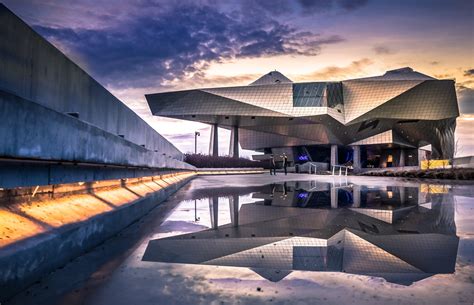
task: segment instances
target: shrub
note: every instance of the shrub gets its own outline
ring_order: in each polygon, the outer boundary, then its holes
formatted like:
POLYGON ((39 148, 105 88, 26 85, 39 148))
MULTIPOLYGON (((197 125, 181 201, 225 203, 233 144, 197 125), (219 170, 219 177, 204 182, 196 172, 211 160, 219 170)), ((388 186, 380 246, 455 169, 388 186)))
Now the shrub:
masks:
POLYGON ((443 179, 455 179, 455 175, 454 172, 450 171, 447 171, 443 173, 443 179))
POLYGON ((244 158, 235 158, 228 156, 219 156, 215 157, 210 155, 198 154, 184 154, 184 161, 198 168, 259 168, 263 167, 265 168, 269 168, 268 160, 262 161, 255 161, 244 158))
POLYGON ((420 178, 431 179, 447 179, 470 180, 474 179, 474 168, 457 168, 455 169, 439 169, 419 170, 415 170, 399 172, 383 171, 376 172, 374 171, 361 174, 363 175, 377 176, 394 177, 420 178))

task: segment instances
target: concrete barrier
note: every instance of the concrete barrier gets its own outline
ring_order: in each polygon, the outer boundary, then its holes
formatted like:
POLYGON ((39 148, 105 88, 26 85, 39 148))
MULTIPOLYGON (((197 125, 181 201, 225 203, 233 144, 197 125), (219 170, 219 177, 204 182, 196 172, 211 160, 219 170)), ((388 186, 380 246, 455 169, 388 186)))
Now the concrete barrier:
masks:
POLYGON ((147 176, 153 175, 157 173, 150 173, 150 169, 154 171, 168 169, 195 170, 193 166, 165 154, 161 151, 153 151, 85 122, 6 92, 0 90, 0 156, 17 160, 18 156, 25 160, 36 160, 36 164, 21 163, 0 163, 0 188, 8 188, 22 186, 68 183, 75 181, 93 181, 105 179, 127 178, 138 175, 147 176))
POLYGON ((418 166, 406 166, 402 167, 395 167, 375 168, 361 168, 359 172, 361 173, 380 172, 390 171, 391 172, 400 172, 407 171, 418 170, 421 168, 418 166))
POLYGON ((171 195, 195 176, 194 172, 182 172, 155 177, 141 178, 129 181, 121 180, 119 184, 103 182, 99 187, 88 185, 70 185, 56 188, 56 194, 45 188, 41 190, 22 190, 14 191, 10 190, 10 194, 4 194, 0 199, 8 202, 0 203, 0 302, 4 301, 23 290, 49 272, 61 266, 107 239, 137 220, 171 195), (20 199, 12 201, 12 196, 20 199))
POLYGON ((260 174, 265 172, 266 171, 262 168, 196 168, 196 173, 199 175, 223 175, 242 174, 260 174))
POLYGON ((474 156, 466 156, 462 157, 458 157, 453 160, 453 164, 455 167, 462 168, 474 168, 474 156))
POLYGON ((16 96, 0 90, 0 156, 4 157, 82 162, 162 168, 173 168, 192 169, 193 167, 186 163, 173 158, 162 151, 155 151, 145 148, 130 141, 108 132, 88 123, 45 107, 39 104, 16 96))
MULTIPOLYGON (((76 120, 85 122, 116 136, 121 135, 127 140, 151 151, 158 151, 178 160, 182 160, 183 155, 177 148, 157 132, 135 113, 77 65, 3 5, 0 3, 0 89, 22 98, 39 104, 47 108, 66 114, 75 114, 76 120)), ((40 129, 30 129, 23 127, 33 134, 49 127, 45 125, 40 129)), ((55 150, 63 150, 62 146, 54 146, 55 150)), ((42 114, 38 113, 35 119, 40 119, 42 114)), ((8 135, 0 132, 0 137, 8 135)), ((31 147, 34 148, 36 143, 32 143, 31 147)), ((94 147, 89 147, 92 152, 94 147)), ((2 153, 0 145, 0 157, 2 153)), ((23 157, 21 153, 18 157, 23 157)))

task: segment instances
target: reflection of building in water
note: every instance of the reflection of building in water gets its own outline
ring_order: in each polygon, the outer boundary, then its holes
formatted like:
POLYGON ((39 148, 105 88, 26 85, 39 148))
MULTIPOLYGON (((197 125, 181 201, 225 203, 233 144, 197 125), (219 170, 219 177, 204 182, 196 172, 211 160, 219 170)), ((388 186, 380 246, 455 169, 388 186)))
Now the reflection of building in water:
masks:
POLYGON ((150 241, 143 260, 151 261, 248 267, 273 282, 282 279, 293 270, 334 271, 383 277, 389 281, 405 284, 439 273, 454 273, 458 242, 454 220, 453 198, 451 194, 427 194, 419 192, 419 188, 405 187, 373 187, 350 185, 335 186, 326 183, 304 182, 288 182, 283 184, 269 185, 253 194, 254 198, 263 199, 255 203, 242 205, 239 211, 238 196, 232 196, 229 202, 232 223, 218 226, 217 214, 218 198, 209 199, 213 229, 150 241))
POLYGON ((312 208, 336 208, 340 207, 349 208, 353 210, 387 222, 391 222, 405 215, 408 211, 427 200, 422 194, 419 194, 419 188, 415 187, 372 187, 344 184, 335 186, 329 183, 316 183, 314 180, 309 182, 289 182, 282 184, 277 184, 269 185, 266 191, 253 194, 255 198, 263 199, 265 204, 277 206, 301 207, 312 208))

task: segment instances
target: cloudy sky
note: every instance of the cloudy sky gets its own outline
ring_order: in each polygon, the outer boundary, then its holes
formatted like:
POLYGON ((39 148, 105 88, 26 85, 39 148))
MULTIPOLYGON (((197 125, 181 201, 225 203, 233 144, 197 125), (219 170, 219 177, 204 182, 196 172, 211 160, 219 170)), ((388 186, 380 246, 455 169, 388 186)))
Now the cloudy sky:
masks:
MULTIPOLYGON (((408 66, 417 71, 439 78, 455 78, 462 116, 458 119, 457 136, 460 140, 459 155, 474 155, 474 0, 403 0, 393 1, 371 0, 265 0, 254 1, 180 0, 3 0, 4 4, 77 63, 184 152, 193 151, 194 130, 201 131, 198 148, 204 153, 208 150, 209 127, 199 123, 152 117, 143 94, 173 90, 215 86, 246 85, 269 71, 278 70, 294 81, 336 80, 382 74, 387 70, 408 66)), ((221 153, 228 153, 228 134, 224 129, 221 133, 221 153)))

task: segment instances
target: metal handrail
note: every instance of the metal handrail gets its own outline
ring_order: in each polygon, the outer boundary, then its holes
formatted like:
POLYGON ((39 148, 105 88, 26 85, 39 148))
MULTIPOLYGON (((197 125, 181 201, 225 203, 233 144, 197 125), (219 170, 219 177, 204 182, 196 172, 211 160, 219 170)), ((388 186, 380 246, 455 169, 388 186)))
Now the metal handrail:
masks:
POLYGON ((343 175, 342 174, 342 169, 346 170, 345 171, 345 176, 347 176, 348 168, 347 166, 339 165, 332 165, 332 176, 336 175, 335 174, 336 167, 340 168, 339 169, 339 176, 343 175))
POLYGON ((314 174, 317 174, 317 165, 311 162, 307 162, 309 163, 309 167, 308 172, 310 174, 312 174, 312 169, 314 166, 314 174))

